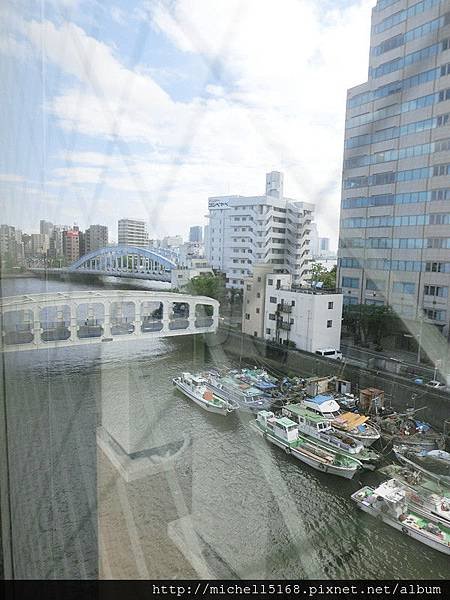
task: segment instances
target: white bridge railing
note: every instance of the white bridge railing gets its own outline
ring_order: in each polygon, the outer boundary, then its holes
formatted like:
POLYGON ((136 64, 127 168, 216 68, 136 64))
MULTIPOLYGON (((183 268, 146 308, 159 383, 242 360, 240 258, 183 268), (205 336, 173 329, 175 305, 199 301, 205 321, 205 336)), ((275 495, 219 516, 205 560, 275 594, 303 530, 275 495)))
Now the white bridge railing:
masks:
POLYGON ((6 352, 128 340, 136 338, 149 338, 188 335, 217 331, 219 314, 219 303, 212 298, 163 292, 129 291, 98 291, 69 292, 48 294, 33 294, 0 299, 2 350, 6 352))

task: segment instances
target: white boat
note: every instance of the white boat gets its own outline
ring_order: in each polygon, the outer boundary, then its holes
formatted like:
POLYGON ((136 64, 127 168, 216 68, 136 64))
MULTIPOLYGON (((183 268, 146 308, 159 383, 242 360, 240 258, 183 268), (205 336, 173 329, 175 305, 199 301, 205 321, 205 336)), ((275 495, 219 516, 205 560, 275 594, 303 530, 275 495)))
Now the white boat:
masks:
POLYGON ((444 554, 450 555, 450 528, 435 519, 428 518, 420 514, 412 507, 408 503, 405 490, 399 487, 394 480, 389 480, 374 489, 367 485, 350 496, 360 509, 381 520, 406 535, 411 537, 444 554))
POLYGON ((250 422, 250 426, 260 435, 271 443, 285 450, 289 454, 317 470, 340 476, 350 480, 362 466, 358 460, 327 448, 320 447, 312 441, 299 434, 298 424, 286 417, 276 418, 273 412, 265 410, 258 412, 256 419, 250 422))
POLYGON ((234 372, 230 372, 226 375, 221 377, 213 372, 207 372, 204 376, 210 389, 219 397, 235 405, 237 404, 242 411, 247 412, 256 412, 264 409, 268 409, 272 406, 273 399, 260 389, 236 377, 234 372))
POLYGON ((397 473, 391 478, 392 488, 396 485, 401 489, 405 489, 405 497, 409 506, 415 510, 418 514, 430 519, 432 519, 450 527, 450 498, 447 491, 443 489, 437 489, 437 485, 432 486, 432 482, 422 482, 426 485, 420 485, 421 479, 421 473, 417 471, 409 471, 403 467, 403 472, 397 473), (431 489, 427 489, 426 484, 431 489))
POLYGON ((332 426, 346 433, 355 439, 361 441, 364 446, 367 447, 371 445, 376 441, 380 439, 380 432, 374 425, 368 422, 368 417, 355 413, 348 412, 339 415, 339 416, 332 420, 332 426))
POLYGON ((300 433, 314 441, 318 444, 359 460, 365 469, 371 470, 375 469, 380 460, 380 455, 375 451, 365 447, 362 442, 355 439, 345 432, 332 427, 331 421, 316 413, 306 408, 302 403, 285 405, 282 410, 282 414, 297 422, 300 433))
POLYGON ((313 397, 304 397, 303 403, 307 408, 314 412, 319 414, 325 418, 329 419, 333 419, 339 416, 341 412, 339 404, 336 401, 333 396, 324 394, 319 394, 313 397))
POLYGON ((185 372, 179 377, 174 378, 172 381, 174 385, 190 399, 206 411, 226 416, 235 410, 237 406, 228 401, 221 398, 212 392, 204 378, 185 372))

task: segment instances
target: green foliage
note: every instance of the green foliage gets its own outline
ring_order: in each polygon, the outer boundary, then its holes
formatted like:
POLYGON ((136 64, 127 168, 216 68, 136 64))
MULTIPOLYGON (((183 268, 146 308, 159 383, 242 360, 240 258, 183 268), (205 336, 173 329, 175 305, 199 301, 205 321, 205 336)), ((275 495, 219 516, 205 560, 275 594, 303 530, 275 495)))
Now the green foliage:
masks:
POLYGON ((355 342, 365 344, 371 339, 379 346, 384 335, 388 334, 396 328, 395 323, 398 319, 394 311, 388 306, 369 305, 365 304, 351 305, 344 307, 343 316, 343 323, 347 330, 352 333, 355 342))
POLYGON ((201 295, 213 298, 220 302, 224 301, 226 292, 223 278, 217 276, 210 273, 202 274, 191 279, 184 288, 187 293, 194 295, 201 295))
POLYGON ((327 289, 336 289, 336 277, 337 267, 335 266, 328 270, 319 263, 314 263, 311 269, 311 282, 323 282, 323 287, 327 289))

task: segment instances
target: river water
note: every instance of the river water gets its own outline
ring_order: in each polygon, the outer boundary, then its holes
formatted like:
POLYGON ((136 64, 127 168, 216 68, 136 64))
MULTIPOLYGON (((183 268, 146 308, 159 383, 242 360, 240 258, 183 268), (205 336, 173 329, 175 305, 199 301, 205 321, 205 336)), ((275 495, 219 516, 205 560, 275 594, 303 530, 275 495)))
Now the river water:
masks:
MULTIPOLYGON (((5 355, 4 367, 8 437, 8 457, 14 569, 17 578, 173 578, 198 577, 357 579, 442 579, 450 577, 450 559, 406 537, 355 508, 350 496, 362 483, 378 481, 378 475, 364 473, 351 482, 314 471, 271 446, 267 446, 248 428, 249 415, 241 414, 225 418, 203 412, 175 390, 170 379, 184 370, 195 370, 207 366, 232 364, 216 338, 187 337, 131 342, 5 355), (96 441, 97 426, 115 434, 128 448, 135 469, 133 478, 123 477, 96 441), (165 467, 153 472, 141 468, 146 456, 156 448, 165 467)), ((2 295, 91 289, 93 285, 30 278, 2 281, 2 295)))

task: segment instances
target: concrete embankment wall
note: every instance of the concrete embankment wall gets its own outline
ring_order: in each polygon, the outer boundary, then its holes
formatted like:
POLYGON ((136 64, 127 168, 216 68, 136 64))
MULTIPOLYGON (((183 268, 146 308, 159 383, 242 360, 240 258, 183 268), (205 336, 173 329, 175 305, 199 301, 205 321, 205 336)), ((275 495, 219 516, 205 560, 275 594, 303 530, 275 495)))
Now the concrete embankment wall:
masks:
MULTIPOLYGON (((387 400, 386 404, 397 410, 401 411, 409 407, 426 407, 418 413, 417 418, 425 420, 442 431, 445 420, 450 420, 450 396, 448 392, 436 391, 416 384, 406 378, 393 373, 364 368, 317 356, 313 354, 297 350, 291 350, 270 344, 264 340, 244 335, 239 332, 221 329, 209 344, 220 344, 228 355, 234 357, 234 363, 241 357, 243 361, 258 364, 263 363, 275 372, 291 375, 300 375, 306 377, 335 375, 343 379, 351 381, 354 394, 365 387, 376 387, 385 391, 387 400)), ((446 429, 450 431, 450 422, 446 429)))

